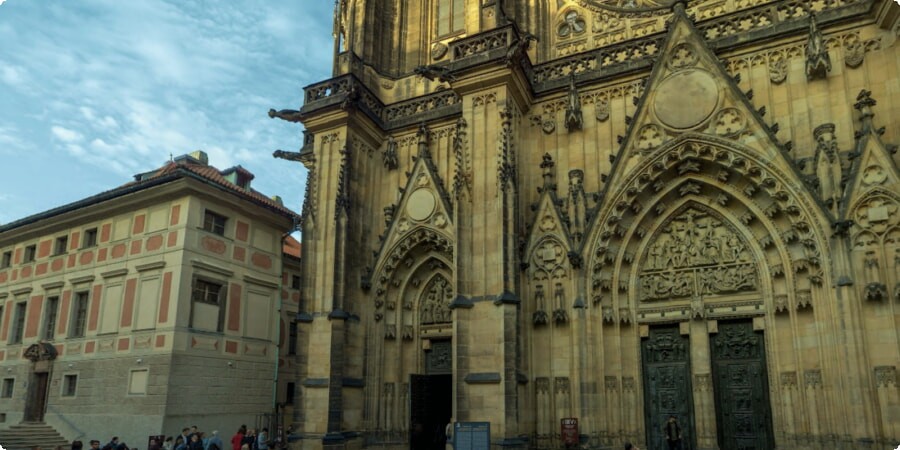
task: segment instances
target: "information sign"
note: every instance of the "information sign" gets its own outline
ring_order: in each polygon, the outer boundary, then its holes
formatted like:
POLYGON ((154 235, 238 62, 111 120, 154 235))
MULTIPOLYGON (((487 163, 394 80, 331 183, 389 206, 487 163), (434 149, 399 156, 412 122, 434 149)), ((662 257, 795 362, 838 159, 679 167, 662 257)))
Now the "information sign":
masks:
POLYGON ((567 447, 575 446, 579 444, 578 422, 578 418, 563 418, 561 421, 561 439, 564 445, 567 447))
POLYGON ((456 422, 454 425, 454 435, 453 437, 455 450, 490 450, 490 422, 456 422))

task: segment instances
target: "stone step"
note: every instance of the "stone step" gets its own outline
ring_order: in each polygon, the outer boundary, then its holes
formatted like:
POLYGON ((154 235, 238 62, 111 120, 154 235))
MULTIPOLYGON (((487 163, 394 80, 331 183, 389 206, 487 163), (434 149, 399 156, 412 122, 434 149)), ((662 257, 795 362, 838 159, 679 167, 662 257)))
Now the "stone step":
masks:
POLYGON ((6 450, 31 450, 38 448, 45 450, 52 450, 59 447, 68 448, 71 444, 66 441, 54 428, 44 423, 29 422, 13 425, 4 430, 0 430, 0 443, 6 450))

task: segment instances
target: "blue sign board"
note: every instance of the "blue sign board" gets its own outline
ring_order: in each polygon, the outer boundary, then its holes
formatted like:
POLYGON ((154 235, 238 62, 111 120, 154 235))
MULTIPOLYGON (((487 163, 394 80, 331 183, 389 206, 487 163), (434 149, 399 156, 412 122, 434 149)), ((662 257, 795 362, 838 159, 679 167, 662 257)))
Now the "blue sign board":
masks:
POLYGON ((454 446, 455 450, 490 450, 490 422, 456 422, 454 425, 454 446))

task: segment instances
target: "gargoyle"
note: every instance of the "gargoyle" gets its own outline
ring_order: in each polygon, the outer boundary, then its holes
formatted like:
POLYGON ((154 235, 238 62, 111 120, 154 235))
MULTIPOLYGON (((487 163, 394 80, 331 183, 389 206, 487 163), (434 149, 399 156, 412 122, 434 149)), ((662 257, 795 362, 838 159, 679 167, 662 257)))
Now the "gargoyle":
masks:
POLYGON ((418 75, 433 81, 436 79, 441 82, 451 82, 456 80, 456 77, 451 73, 450 69, 444 66, 431 64, 433 65, 427 65, 419 66, 414 69, 414 73, 418 75))
POLYGON ((304 118, 303 114, 300 111, 288 109, 285 109, 277 111, 273 109, 268 110, 268 116, 271 118, 278 118, 287 121, 296 123, 301 122, 304 118))
POLYGON ((507 50, 506 59, 507 67, 511 67, 521 59, 527 52, 530 47, 532 41, 539 41, 538 37, 530 33, 526 32, 522 38, 518 39, 511 44, 507 50))

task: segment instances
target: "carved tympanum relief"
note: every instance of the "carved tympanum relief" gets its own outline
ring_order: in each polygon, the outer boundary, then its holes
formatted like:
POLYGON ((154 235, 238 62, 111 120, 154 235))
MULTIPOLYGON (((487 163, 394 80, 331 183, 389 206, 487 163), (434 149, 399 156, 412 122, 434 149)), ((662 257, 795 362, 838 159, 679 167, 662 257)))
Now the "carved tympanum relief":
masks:
POLYGON ((676 216, 663 226, 646 250, 643 268, 640 278, 640 301, 649 301, 757 290, 759 285, 757 269, 751 259, 747 244, 733 229, 712 213, 691 207, 676 216))
POLYGON ((436 275, 429 283, 423 292, 420 302, 420 324, 425 325, 451 322, 451 311, 449 307, 450 303, 453 299, 453 288, 449 281, 441 275, 436 275))

